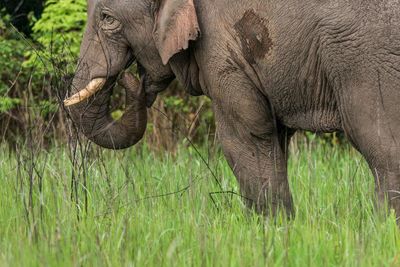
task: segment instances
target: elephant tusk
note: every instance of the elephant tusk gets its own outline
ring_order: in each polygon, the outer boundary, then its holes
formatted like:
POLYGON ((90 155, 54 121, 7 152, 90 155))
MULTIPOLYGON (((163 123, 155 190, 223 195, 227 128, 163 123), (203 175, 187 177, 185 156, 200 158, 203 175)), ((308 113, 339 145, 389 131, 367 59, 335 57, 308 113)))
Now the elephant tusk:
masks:
POLYGON ((97 92, 102 89, 105 83, 106 83, 106 79, 104 78, 96 78, 98 79, 93 79, 85 88, 81 90, 77 93, 65 100, 64 101, 64 106, 68 107, 82 102, 92 96, 97 92))

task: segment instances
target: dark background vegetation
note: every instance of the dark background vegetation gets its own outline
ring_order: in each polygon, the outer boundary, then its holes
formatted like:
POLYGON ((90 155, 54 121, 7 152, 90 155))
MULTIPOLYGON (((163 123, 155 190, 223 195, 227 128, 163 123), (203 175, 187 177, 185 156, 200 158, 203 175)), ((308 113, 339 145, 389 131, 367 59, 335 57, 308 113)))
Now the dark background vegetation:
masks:
POLYGON ((44 0, 0 0, 0 6, 4 8, 7 13, 11 15, 11 22, 19 31, 23 33, 27 36, 30 36, 32 29, 30 21, 30 18, 32 15, 39 19, 43 10, 44 4, 44 0))
MULTIPOLYGON (((86 0, 0 0, 0 136, 3 140, 13 145, 18 139, 25 138, 32 130, 32 126, 36 127, 41 134, 37 137, 41 143, 48 145, 54 142, 66 140, 68 123, 65 119, 66 115, 59 104, 68 86, 68 80, 64 77, 70 77, 73 72, 86 19, 86 0)), ((173 83, 167 91, 163 93, 150 111, 150 118, 146 138, 146 142, 153 148, 157 150, 165 149, 174 151, 178 143, 185 139, 200 143, 207 141, 214 143, 215 138, 214 129, 214 123, 209 100, 204 97, 197 98, 191 97, 182 90, 177 83, 173 83)), ((121 94, 116 94, 113 105, 114 111, 113 115, 117 118, 121 115, 123 108, 123 98, 121 94)), ((343 140, 333 135, 326 135, 321 141, 336 144, 343 140)))

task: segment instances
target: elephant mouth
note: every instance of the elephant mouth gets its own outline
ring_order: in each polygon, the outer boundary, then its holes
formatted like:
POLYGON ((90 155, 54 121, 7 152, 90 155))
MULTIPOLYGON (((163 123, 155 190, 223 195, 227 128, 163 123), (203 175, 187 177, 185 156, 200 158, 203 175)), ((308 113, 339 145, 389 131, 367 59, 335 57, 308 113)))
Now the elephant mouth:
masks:
MULTIPOLYGON (((146 94, 146 105, 150 108, 154 103, 159 93, 164 90, 170 83, 173 79, 169 78, 163 79, 158 82, 154 82, 150 77, 147 71, 137 62, 139 76, 143 83, 144 90, 146 94)), ((86 87, 78 91, 73 95, 64 100, 64 106, 67 107, 73 106, 79 104, 93 96, 99 92, 104 88, 107 83, 108 79, 106 78, 100 77, 98 78, 94 78, 88 83, 86 87)), ((129 66, 132 64, 130 62, 129 66)))
MULTIPOLYGON (((160 77, 156 80, 152 78, 148 71, 137 61, 135 59, 131 59, 126 65, 125 70, 129 68, 133 64, 136 62, 137 66, 137 70, 144 89, 146 105, 149 109, 152 106, 157 98, 158 94, 166 89, 170 83, 174 80, 175 76, 160 77)), ((93 78, 84 88, 79 90, 74 94, 63 101, 65 107, 70 107, 81 103, 95 95, 105 88, 110 79, 103 77, 99 77, 97 78, 93 78)), ((125 72, 123 70, 121 73, 125 72)))
MULTIPOLYGON (((64 107, 68 107, 79 104, 93 96, 97 93, 103 89, 107 81, 107 78, 96 78, 91 80, 85 88, 80 90, 76 93, 70 97, 64 100, 64 107)), ((148 80, 149 80, 147 74, 143 74, 145 75, 141 76, 144 86, 146 94, 146 105, 149 109, 153 105, 157 97, 159 92, 163 90, 158 90, 153 87, 155 86, 145 86, 149 83, 148 80)))
MULTIPOLYGON (((88 84, 82 89, 78 90, 75 94, 64 100, 64 106, 67 107, 73 106, 83 102, 102 90, 110 79, 110 77, 115 75, 110 75, 108 74, 103 77, 99 76, 101 77, 92 78, 88 84)), ((125 65, 125 68, 118 73, 120 74, 122 73, 126 70, 133 64, 135 63, 136 59, 132 56, 132 52, 129 50, 128 60, 125 65)), ((118 76, 118 74, 114 76, 118 76)), ((80 88, 75 88, 78 89, 80 88)))

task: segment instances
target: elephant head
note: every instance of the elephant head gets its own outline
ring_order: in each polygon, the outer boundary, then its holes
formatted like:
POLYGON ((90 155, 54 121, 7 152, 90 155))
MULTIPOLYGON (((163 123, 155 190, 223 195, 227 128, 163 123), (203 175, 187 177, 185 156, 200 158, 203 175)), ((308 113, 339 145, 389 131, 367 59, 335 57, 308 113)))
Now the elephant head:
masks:
POLYGON ((79 62, 72 84, 71 91, 72 96, 65 100, 64 104, 69 110, 73 121, 84 134, 95 143, 103 147, 113 149, 122 149, 134 145, 142 138, 146 128, 147 118, 146 103, 149 107, 154 101, 157 93, 167 88, 169 84, 175 77, 168 63, 171 58, 182 50, 187 49, 190 40, 195 40, 199 34, 199 29, 193 0, 88 0, 88 22, 81 46, 79 62), (109 106, 112 92, 118 78, 135 60, 137 64, 141 78, 140 84, 132 75, 123 74, 120 83, 126 91, 126 109, 122 118, 116 121, 111 118, 109 106))

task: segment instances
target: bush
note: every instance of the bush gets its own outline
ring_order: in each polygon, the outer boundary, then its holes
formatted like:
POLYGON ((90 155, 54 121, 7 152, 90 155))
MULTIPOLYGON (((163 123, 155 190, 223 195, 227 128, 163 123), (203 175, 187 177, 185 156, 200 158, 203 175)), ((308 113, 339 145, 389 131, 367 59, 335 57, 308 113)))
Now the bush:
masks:
POLYGON ((54 133, 51 129, 58 129, 56 120, 49 120, 57 112, 57 106, 51 91, 51 80, 42 72, 38 72, 36 67, 28 67, 24 64, 27 60, 26 55, 35 51, 29 40, 15 29, 10 23, 10 16, 1 11, 0 26, 0 128, 0 135, 4 141, 14 145, 16 140, 25 139, 27 134, 32 132, 31 125, 34 125, 39 131, 34 141, 45 140, 50 140, 54 139, 54 133), (48 129, 45 131, 40 131, 41 127, 48 129))
POLYGON ((23 78, 24 74, 21 69, 24 58, 23 54, 25 50, 25 47, 19 39, 19 35, 17 32, 10 28, 9 23, 10 17, 4 14, 4 11, 0 11, 0 26, 0 70, 2 70, 0 73, 0 113, 8 112, 22 102, 12 94, 12 88, 15 86, 17 77, 23 78))
POLYGON ((53 65, 66 66, 72 66, 75 64, 69 64, 74 61, 79 53, 80 43, 86 21, 86 0, 50 0, 46 2, 45 7, 40 19, 34 22, 32 38, 38 43, 40 48, 34 51, 28 51, 27 55, 28 59, 24 65, 30 67, 39 66, 43 73, 54 73, 53 65))

